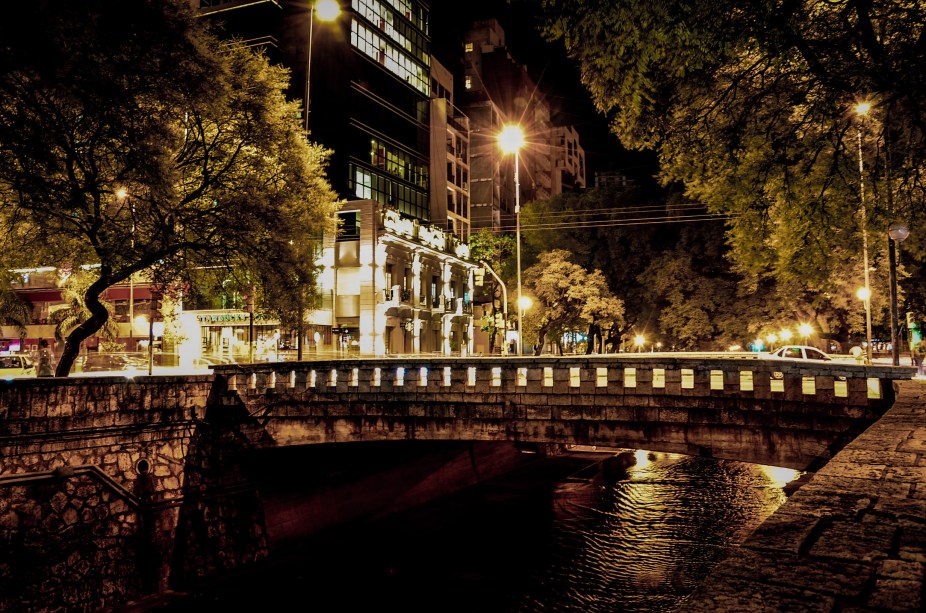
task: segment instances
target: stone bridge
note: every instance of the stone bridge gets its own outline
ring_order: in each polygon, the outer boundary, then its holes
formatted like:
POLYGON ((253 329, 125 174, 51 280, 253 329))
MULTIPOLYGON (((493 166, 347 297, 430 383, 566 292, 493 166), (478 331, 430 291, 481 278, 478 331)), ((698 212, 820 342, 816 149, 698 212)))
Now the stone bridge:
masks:
MULTIPOLYGON (((342 521, 381 502, 357 497, 378 489, 365 486, 349 493, 352 505, 339 505, 340 493, 296 507, 271 503, 254 482, 255 473, 278 472, 302 489, 291 470, 266 459, 277 450, 338 449, 345 445, 315 445, 353 441, 456 441, 466 448, 459 462, 442 458, 432 466, 455 473, 431 480, 462 487, 490 474, 479 462, 501 469, 516 454, 515 445, 582 443, 692 453, 803 468, 819 466, 882 415, 894 401, 893 379, 911 378, 913 369, 845 364, 814 365, 758 360, 711 360, 656 356, 595 356, 570 358, 434 359, 286 363, 221 367, 209 376, 0 380, 0 611, 94 611, 233 571, 269 556, 276 540, 293 535, 293 526, 306 524, 306 509, 329 509, 329 521, 342 521)), ((299 456, 299 475, 325 468, 332 456, 299 456)), ((422 481, 430 468, 417 469, 391 481, 388 496, 395 497, 396 485, 422 481)), ((401 493, 409 503, 420 502, 420 493, 410 486, 401 493)))
POLYGON ((217 377, 260 423, 272 446, 378 440, 468 440, 576 444, 636 448, 739 460, 805 470, 817 468, 880 416, 895 401, 891 379, 911 379, 914 369, 841 363, 803 363, 771 359, 687 358, 674 354, 656 355, 625 356, 362 360, 216 367, 217 377))

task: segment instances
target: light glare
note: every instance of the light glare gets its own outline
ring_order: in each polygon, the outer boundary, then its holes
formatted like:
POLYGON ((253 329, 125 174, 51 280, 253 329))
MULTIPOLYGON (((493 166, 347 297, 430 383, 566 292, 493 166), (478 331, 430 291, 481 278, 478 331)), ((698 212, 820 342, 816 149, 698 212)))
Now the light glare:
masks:
POLYGON ((319 19, 326 21, 331 21, 337 18, 340 13, 340 5, 334 0, 319 0, 316 5, 315 9, 319 19))
POLYGON ((498 137, 498 141, 501 148, 504 153, 517 153, 524 144, 525 139, 524 134, 519 125, 515 124, 508 124, 503 128, 498 137))

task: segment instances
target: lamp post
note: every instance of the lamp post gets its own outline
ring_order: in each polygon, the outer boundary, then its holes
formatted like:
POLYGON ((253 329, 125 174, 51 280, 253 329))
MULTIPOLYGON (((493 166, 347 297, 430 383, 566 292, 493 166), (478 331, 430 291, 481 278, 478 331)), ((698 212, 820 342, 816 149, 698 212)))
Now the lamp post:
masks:
MULTIPOLYGON (((507 288, 505 284, 499 276, 486 261, 481 260, 480 263, 495 279, 501 286, 503 295, 502 304, 504 328, 505 332, 507 330, 508 310, 508 305, 507 288)), ((507 342, 504 337, 505 335, 503 331, 503 335, 501 349, 503 355, 507 355, 507 342)))
POLYGON ((499 135, 499 143, 504 153, 514 153, 515 212, 516 220, 516 257, 517 279, 518 335, 518 356, 523 355, 523 346, 522 323, 523 316, 522 297, 521 270, 520 212, 519 163, 519 151, 524 143, 524 135, 522 129, 517 124, 508 124, 499 135))
MULTIPOLYGON (((868 252, 867 217, 864 182, 864 166, 862 150, 862 139, 861 120, 857 125, 857 141, 859 176, 860 183, 859 187, 860 209, 862 230, 863 246, 864 288, 866 295, 864 299, 866 307, 866 326, 867 354, 868 364, 872 363, 871 315, 870 304, 870 278, 868 252)), ((871 107, 870 103, 863 102, 856 105, 855 112, 859 118, 866 116, 871 107)))
POLYGON ((867 347, 866 354, 868 363, 870 364, 872 360, 871 331, 871 314, 870 303, 871 293, 869 287, 860 287, 856 293, 857 297, 864 302, 866 314, 866 339, 867 347))
POLYGON ((337 18, 340 13, 340 8, 339 3, 335 0, 318 0, 312 4, 310 0, 306 66, 304 113, 304 130, 308 133, 310 125, 309 115, 310 113, 310 102, 311 66, 314 20, 314 15, 317 11, 319 19, 323 21, 332 21, 337 18))
POLYGON ((900 353, 898 329, 897 281, 896 272, 896 251, 895 242, 900 243, 908 237, 910 232, 908 226, 903 223, 895 222, 890 225, 888 230, 889 238, 888 244, 889 250, 890 291, 891 325, 892 365, 899 366, 900 360, 900 353))

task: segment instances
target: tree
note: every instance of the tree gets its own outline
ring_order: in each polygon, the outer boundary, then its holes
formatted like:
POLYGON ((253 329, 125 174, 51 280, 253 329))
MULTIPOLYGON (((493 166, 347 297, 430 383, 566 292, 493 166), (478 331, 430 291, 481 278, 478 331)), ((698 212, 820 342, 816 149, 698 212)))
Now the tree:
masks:
POLYGON ((2 289, 0 292, 0 326, 9 326, 14 327, 19 335, 21 341, 25 339, 26 331, 26 325, 30 323, 32 318, 32 309, 31 304, 19 297, 17 293, 9 289, 2 289))
POLYGON ((100 330, 109 316, 99 297, 104 289, 147 269, 155 281, 166 286, 202 266, 223 266, 244 282, 275 289, 297 287, 313 274, 314 261, 299 256, 307 252, 306 242, 334 224, 335 196, 323 174, 328 152, 308 142, 300 126, 298 105, 284 99, 288 73, 238 43, 218 42, 184 0, 88 0, 78 3, 61 0, 40 0, 12 5, 0 25, 0 164, 0 227, 10 239, 8 246, 27 244, 31 247, 20 252, 25 264, 93 263, 95 279, 87 288, 83 301, 91 315, 68 335, 57 373, 66 376, 83 340, 100 330))
POLYGON ((690 197, 731 216, 728 236, 736 265, 745 272, 802 284, 817 294, 829 291, 849 265, 860 278, 861 222, 857 134, 862 130, 869 243, 878 252, 887 244, 883 232, 894 217, 921 218, 926 154, 926 73, 922 61, 922 33, 926 24, 926 4, 916 1, 829 2, 825 0, 672 0, 656 3, 643 0, 525 0, 544 9, 544 34, 563 43, 571 56, 579 61, 583 82, 625 146, 658 151, 663 182, 683 182, 690 197), (865 96, 876 106, 864 122, 852 113, 852 106, 865 96))
POLYGON ((583 329, 588 332, 589 342, 587 352, 595 351, 594 340, 597 329, 599 340, 601 327, 608 324, 622 325, 623 321, 624 302, 612 295, 600 270, 591 273, 569 260, 570 254, 564 250, 554 250, 540 255, 538 263, 524 271, 524 283, 535 299, 535 303, 526 318, 529 324, 525 342, 536 339, 539 351, 549 335, 555 336, 553 342, 558 343, 563 334, 583 329))
MULTIPOLYGON (((55 327, 55 339, 60 342, 65 341, 72 331, 88 320, 93 315, 85 303, 87 289, 95 280, 95 276, 87 270, 76 270, 68 273, 67 277, 62 286, 62 297, 66 306, 53 312, 50 318, 55 327)), ((105 300, 99 300, 110 316, 99 331, 104 339, 111 340, 118 336, 118 327, 111 317, 114 311, 113 305, 105 300)))
MULTIPOLYGON (((491 229, 483 228, 470 236, 469 242, 471 258, 476 262, 487 262, 497 274, 506 279, 512 279, 511 268, 511 260, 515 250, 514 238, 510 235, 496 234, 491 229)), ((490 274, 485 274, 484 281, 490 288, 487 292, 492 308, 483 314, 481 330, 488 334, 489 342, 489 353, 493 353, 498 332, 504 333, 504 329, 500 329, 497 323, 496 315, 502 313, 502 303, 503 297, 496 281, 490 274)))

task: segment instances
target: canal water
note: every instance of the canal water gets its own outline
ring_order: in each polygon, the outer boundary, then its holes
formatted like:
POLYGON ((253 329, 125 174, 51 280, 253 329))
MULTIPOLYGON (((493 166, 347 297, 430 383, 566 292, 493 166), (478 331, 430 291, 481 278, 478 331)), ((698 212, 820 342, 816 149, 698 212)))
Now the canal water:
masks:
POLYGON ((586 451, 553 457, 527 468, 392 517, 355 524, 323 534, 255 573, 176 599, 152 610, 189 611, 239 610, 337 612, 385 611, 453 613, 683 611, 686 600, 712 568, 785 501, 785 484, 800 475, 793 471, 736 462, 641 451, 605 455, 586 451))

